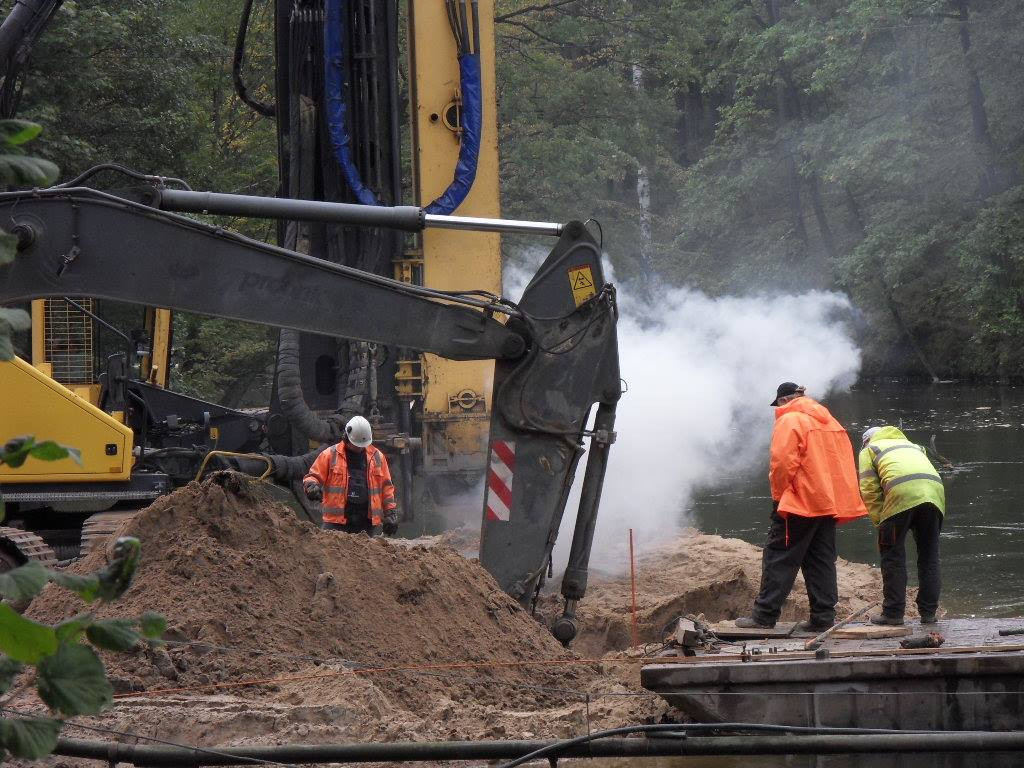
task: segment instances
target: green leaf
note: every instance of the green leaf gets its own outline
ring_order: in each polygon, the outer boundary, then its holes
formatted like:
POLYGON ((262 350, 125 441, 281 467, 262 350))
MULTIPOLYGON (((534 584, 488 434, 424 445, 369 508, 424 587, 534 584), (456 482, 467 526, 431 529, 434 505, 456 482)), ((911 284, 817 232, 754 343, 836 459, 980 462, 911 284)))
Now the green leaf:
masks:
POLYGON ((165 617, 159 614, 152 612, 145 612, 140 616, 139 621, 141 631, 144 636, 149 639, 159 639, 167 629, 167 622, 165 617))
POLYGON ((48 718, 36 718, 8 717, 0 717, 0 744, 14 756, 31 760, 39 759, 49 754, 55 749, 58 737, 63 725, 61 721, 48 718))
POLYGON ((30 455, 35 458, 45 461, 56 461, 61 459, 70 457, 81 466, 81 454, 77 449, 71 448, 52 441, 45 441, 34 445, 30 448, 30 455))
POLYGON ((14 678, 22 671, 23 665, 5 656, 0 658, 0 693, 5 692, 9 689, 13 683, 14 678))
POLYGON ((61 645, 56 653, 45 658, 37 667, 37 689, 40 696, 50 709, 68 716, 95 714, 112 703, 113 691, 107 679, 103 665, 94 650, 82 644, 61 645))
POLYGON ((102 601, 107 602, 117 599, 127 590, 130 585, 138 566, 141 550, 141 544, 137 538, 129 537, 122 537, 116 541, 113 550, 113 557, 107 567, 97 573, 99 581, 99 596, 102 601))
POLYGON ((103 649, 115 651, 130 651, 142 638, 134 628, 134 621, 127 619, 110 619, 96 621, 86 628, 86 635, 89 641, 95 646, 103 649))
POLYGON ((87 603, 95 600, 99 597, 100 583, 97 574, 81 575, 65 571, 51 571, 50 578, 53 582, 77 594, 87 603))
POLYGON ((24 564, 5 573, 0 573, 0 595, 13 603, 32 600, 41 591, 48 581, 50 572, 37 561, 30 560, 24 564))
POLYGON ((13 146, 17 146, 28 142, 37 137, 42 132, 42 126, 36 123, 30 121, 18 119, 8 119, 4 120, 0 120, 0 141, 13 146))
POLYGON ((8 441, 4 446, 0 459, 9 466, 14 467, 20 467, 28 456, 34 441, 34 436, 23 436, 8 441))
POLYGON ((57 651, 58 645, 56 635, 52 627, 32 621, 23 617, 7 604, 0 604, 0 650, 15 660, 31 664, 37 664, 49 657, 57 651))
POLYGON ((83 614, 61 622, 54 627, 58 643, 63 644, 77 643, 87 628, 92 623, 92 618, 91 614, 83 614))
POLYGON ((17 186, 31 186, 36 187, 49 186, 59 177, 59 167, 48 160, 16 154, 0 154, 0 183, 17 186))

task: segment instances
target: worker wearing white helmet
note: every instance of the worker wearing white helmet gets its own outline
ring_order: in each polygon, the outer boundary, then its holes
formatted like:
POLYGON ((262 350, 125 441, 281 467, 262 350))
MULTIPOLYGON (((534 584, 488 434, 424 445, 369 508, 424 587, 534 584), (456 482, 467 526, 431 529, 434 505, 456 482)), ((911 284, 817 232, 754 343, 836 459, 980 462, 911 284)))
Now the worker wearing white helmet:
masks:
POLYGON ((311 501, 321 501, 324 529, 357 533, 364 532, 371 536, 383 533, 390 536, 397 532, 398 516, 395 492, 386 458, 382 452, 372 445, 372 427, 363 416, 355 416, 347 423, 342 441, 322 451, 303 480, 304 492, 311 501))

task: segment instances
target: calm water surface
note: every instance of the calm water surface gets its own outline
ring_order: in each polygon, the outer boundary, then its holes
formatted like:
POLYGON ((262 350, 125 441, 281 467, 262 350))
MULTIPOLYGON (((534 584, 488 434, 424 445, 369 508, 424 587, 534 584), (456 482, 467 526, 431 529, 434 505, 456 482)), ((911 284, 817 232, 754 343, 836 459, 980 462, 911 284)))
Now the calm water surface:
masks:
MULTIPOLYGON (((1024 387, 946 385, 926 386, 884 384, 858 387, 855 391, 822 399, 849 431, 856 447, 864 428, 885 423, 900 427, 912 441, 928 445, 934 434, 937 451, 952 463, 952 468, 939 467, 945 482, 948 508, 941 539, 943 587, 942 604, 949 612, 962 615, 1015 616, 1024 614, 1024 387)), ((699 494, 689 515, 701 531, 740 538, 761 545, 765 537, 770 506, 765 464, 750 473, 723 478, 722 483, 699 494)), ((865 519, 845 525, 838 532, 839 555, 850 560, 878 564, 872 525, 865 519)), ((914 582, 912 558, 909 569, 914 582)))
MULTIPOLYGON (((822 399, 849 431, 857 448, 864 428, 886 423, 898 426, 915 442, 929 444, 934 434, 936 449, 954 465, 940 470, 945 480, 948 510, 942 534, 943 605, 951 614, 995 616, 1024 616, 1024 388, 951 385, 917 386, 886 384, 859 387, 853 392, 822 399)), ((1024 764, 1024 757, 1010 754, 988 755, 978 753, 957 755, 771 756, 723 758, 683 758, 652 760, 604 760, 587 763, 593 768, 621 768, 646 765, 655 768, 946 768, 976 766, 991 768, 1024 764)), ((745 474, 723 477, 719 486, 700 493, 686 517, 701 530, 763 544, 770 509, 766 455, 763 465, 745 474)), ((872 525, 863 519, 838 529, 839 555, 850 560, 878 564, 872 525)), ((910 559, 911 583, 915 581, 910 559)))

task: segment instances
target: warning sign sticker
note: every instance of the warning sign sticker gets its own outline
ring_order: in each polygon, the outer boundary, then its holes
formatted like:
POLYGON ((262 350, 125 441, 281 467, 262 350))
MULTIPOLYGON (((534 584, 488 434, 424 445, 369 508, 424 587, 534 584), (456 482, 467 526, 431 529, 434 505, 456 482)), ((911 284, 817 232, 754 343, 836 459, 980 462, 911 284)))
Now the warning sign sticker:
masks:
POLYGON ((591 266, 587 265, 573 266, 568 271, 569 282, 573 296, 575 305, 578 307, 585 302, 597 294, 591 266))

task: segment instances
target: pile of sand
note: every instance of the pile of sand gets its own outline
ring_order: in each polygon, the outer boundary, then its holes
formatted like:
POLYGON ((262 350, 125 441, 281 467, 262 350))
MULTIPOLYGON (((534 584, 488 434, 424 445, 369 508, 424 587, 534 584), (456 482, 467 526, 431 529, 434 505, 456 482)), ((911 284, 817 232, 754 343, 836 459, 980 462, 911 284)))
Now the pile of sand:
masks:
MULTIPOLYGON (((144 556, 135 582, 119 602, 98 609, 99 616, 132 616, 151 609, 165 614, 169 623, 166 646, 103 656, 119 696, 112 711, 83 722, 185 743, 218 744, 566 737, 597 728, 657 720, 668 707, 638 688, 639 659, 612 654, 601 665, 585 661, 630 645, 629 576, 594 575, 580 610, 582 630, 572 653, 562 648, 541 624, 504 593, 476 561, 457 554, 472 544, 472 531, 410 543, 321 531, 261 495, 258 485, 241 476, 223 472, 162 498, 124 525, 122 533, 140 538, 144 556)), ((683 613, 703 613, 712 620, 746 614, 759 583, 761 551, 745 542, 689 532, 639 559, 639 619, 642 640, 657 642, 665 625, 683 613)), ((840 561, 841 614, 880 594, 880 577, 872 568, 840 561)), ((30 607, 29 616, 54 623, 83 610, 77 598, 51 584, 30 607)), ((807 613, 800 581, 783 615, 793 618, 807 613)), ((84 573, 102 567, 105 553, 97 552, 72 567, 84 573)), ((552 594, 543 598, 543 613, 558 613, 560 601, 552 594)), ((67 736, 98 739, 97 733, 71 730, 67 736)), ((30 693, 10 703, 31 707, 30 693)))
MULTIPOLYGON (((638 636, 642 643, 659 643, 666 626, 683 614, 704 614, 709 621, 732 619, 749 614, 760 584, 761 549, 747 542, 687 530, 678 537, 639 554, 637 562, 637 592, 638 636)), ((588 591, 579 608, 581 631, 573 647, 578 653, 593 656, 627 648, 631 641, 631 587, 629 574, 610 574, 592 573, 588 591)), ((837 563, 840 598, 836 615, 843 617, 881 598, 881 576, 878 568, 841 559, 837 563)), ((782 620, 802 620, 808 618, 808 604, 802 576, 798 576, 793 591, 783 607, 782 620)), ((545 600, 544 613, 553 613, 558 600, 550 595, 545 600)))
MULTIPOLYGON (((126 616, 152 609, 168 617, 171 641, 166 650, 132 655, 107 655, 106 662, 120 692, 183 688, 299 674, 334 665, 325 680, 354 689, 339 695, 362 697, 368 678, 382 694, 414 707, 432 706, 438 693, 454 699, 500 701, 511 708, 545 702, 544 692, 520 687, 522 683, 549 688, 581 687, 593 678, 593 669, 582 665, 520 666, 516 663, 573 658, 541 625, 506 595, 478 563, 461 557, 450 548, 401 547, 389 541, 322 531, 297 519, 289 509, 260 498, 258 486, 227 472, 163 497, 124 526, 121 533, 141 539, 143 559, 134 583, 119 602, 99 608, 99 616, 126 616), (485 662, 507 665, 482 667, 462 676, 378 672, 368 677, 339 676, 344 660, 375 668, 485 662)), ((52 585, 32 604, 30 615, 53 623, 82 610, 80 600, 52 585)), ((73 567, 77 572, 101 568, 106 553, 96 552, 73 567)))

